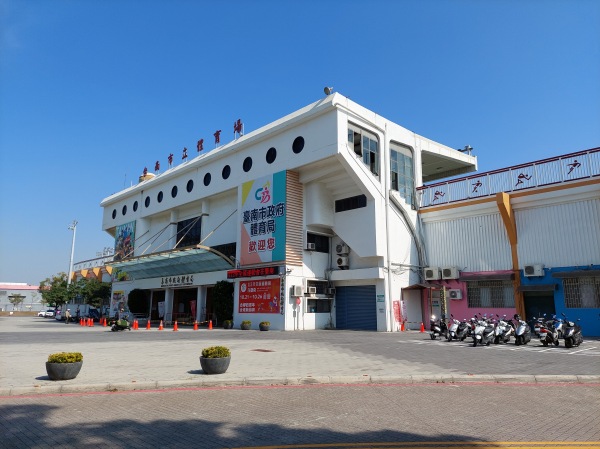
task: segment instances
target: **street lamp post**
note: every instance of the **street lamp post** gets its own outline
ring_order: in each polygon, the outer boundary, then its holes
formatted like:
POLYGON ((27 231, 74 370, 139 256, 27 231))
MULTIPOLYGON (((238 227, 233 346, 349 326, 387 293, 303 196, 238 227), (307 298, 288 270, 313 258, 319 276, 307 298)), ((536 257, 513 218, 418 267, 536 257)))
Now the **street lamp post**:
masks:
POLYGON ((71 274, 73 267, 74 247, 75 247, 76 227, 78 223, 75 219, 72 223, 73 224, 69 225, 68 229, 73 231, 72 243, 70 261, 68 275, 68 284, 66 285, 70 285, 71 281, 71 274))

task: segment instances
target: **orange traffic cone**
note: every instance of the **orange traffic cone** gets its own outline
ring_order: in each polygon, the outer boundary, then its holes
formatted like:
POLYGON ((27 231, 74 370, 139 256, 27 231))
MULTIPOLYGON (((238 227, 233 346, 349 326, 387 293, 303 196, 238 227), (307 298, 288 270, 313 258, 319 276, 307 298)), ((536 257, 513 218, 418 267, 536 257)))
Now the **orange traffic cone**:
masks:
POLYGON ((213 329, 212 320, 209 320, 209 322, 208 329, 211 330, 213 329))
POLYGON ((401 323, 401 332, 404 332, 405 330, 405 323, 403 320, 401 323))
POLYGON ((79 322, 80 326, 83 326, 83 318, 80 318, 79 322))
POLYGON ((103 328, 104 327, 108 326, 107 325, 106 318, 103 318, 102 321, 103 328))
POLYGON ((132 330, 137 330, 137 320, 134 319, 131 328, 132 326, 132 330))
POLYGON ((420 331, 421 333, 425 332, 424 324, 425 323, 421 322, 420 331))
POLYGON ((158 330, 163 330, 163 322, 161 319, 158 330))
POLYGON ((151 323, 149 318, 147 321, 146 328, 146 330, 150 330, 151 328, 151 323))
POLYGON ((196 321, 194 321, 194 328, 192 329, 197 330, 198 330, 198 322, 196 321))
POLYGON ((174 323, 173 331, 178 331, 178 324, 176 320, 174 323))

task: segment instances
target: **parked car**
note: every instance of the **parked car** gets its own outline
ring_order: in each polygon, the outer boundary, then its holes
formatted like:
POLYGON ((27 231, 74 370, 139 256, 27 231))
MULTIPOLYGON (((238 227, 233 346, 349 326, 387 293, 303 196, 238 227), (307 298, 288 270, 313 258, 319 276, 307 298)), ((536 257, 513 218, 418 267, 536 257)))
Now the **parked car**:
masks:
POLYGON ((87 315, 86 314, 86 318, 90 318, 94 321, 99 322, 100 318, 100 313, 98 309, 94 308, 90 308, 87 315))
POLYGON ((51 318, 55 316, 55 314, 54 309, 47 309, 44 316, 48 318, 51 318))
POLYGON ((39 311, 37 314, 38 317, 45 317, 45 314, 46 312, 42 310, 43 311, 39 311))

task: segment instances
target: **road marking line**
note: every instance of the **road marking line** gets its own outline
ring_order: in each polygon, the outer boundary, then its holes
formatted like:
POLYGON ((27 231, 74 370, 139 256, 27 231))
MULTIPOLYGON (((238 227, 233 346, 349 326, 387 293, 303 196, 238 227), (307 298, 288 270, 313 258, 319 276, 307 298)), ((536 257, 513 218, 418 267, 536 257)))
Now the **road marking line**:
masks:
POLYGON ((530 449, 548 447, 564 449, 591 448, 596 448, 600 447, 600 441, 588 442, 561 442, 551 441, 545 442, 541 441, 537 442, 478 442, 470 441, 466 442, 454 441, 448 442, 395 442, 373 443, 342 443, 310 444, 278 445, 243 447, 237 449, 301 449, 368 448, 384 448, 421 449, 425 448, 430 449, 441 449, 450 447, 459 448, 465 448, 490 449, 495 448, 518 449, 530 449))
POLYGON ((581 352, 591 350, 596 348, 594 347, 590 347, 592 348, 587 348, 581 349, 577 351, 573 351, 568 353, 569 354, 576 354, 581 352))

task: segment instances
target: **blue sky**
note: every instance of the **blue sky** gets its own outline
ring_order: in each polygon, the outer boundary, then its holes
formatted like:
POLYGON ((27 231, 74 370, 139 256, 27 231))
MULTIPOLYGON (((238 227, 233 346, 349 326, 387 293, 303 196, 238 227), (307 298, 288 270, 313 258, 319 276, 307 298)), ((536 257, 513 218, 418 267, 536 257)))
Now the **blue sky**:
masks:
POLYGON ((165 169, 169 152, 179 164, 183 146, 193 155, 197 139, 204 138, 210 148, 215 130, 223 129, 221 144, 233 138, 232 123, 241 117, 247 133, 321 98, 326 85, 396 123, 453 148, 474 147, 480 172, 600 146, 600 2, 593 0, 501 0, 278 1, 0 0, 0 282, 25 282, 36 285, 49 275, 68 270, 72 235, 67 226, 78 219, 75 262, 91 258, 114 240, 102 231, 100 200, 135 182, 146 165, 151 172, 157 159, 165 169))

